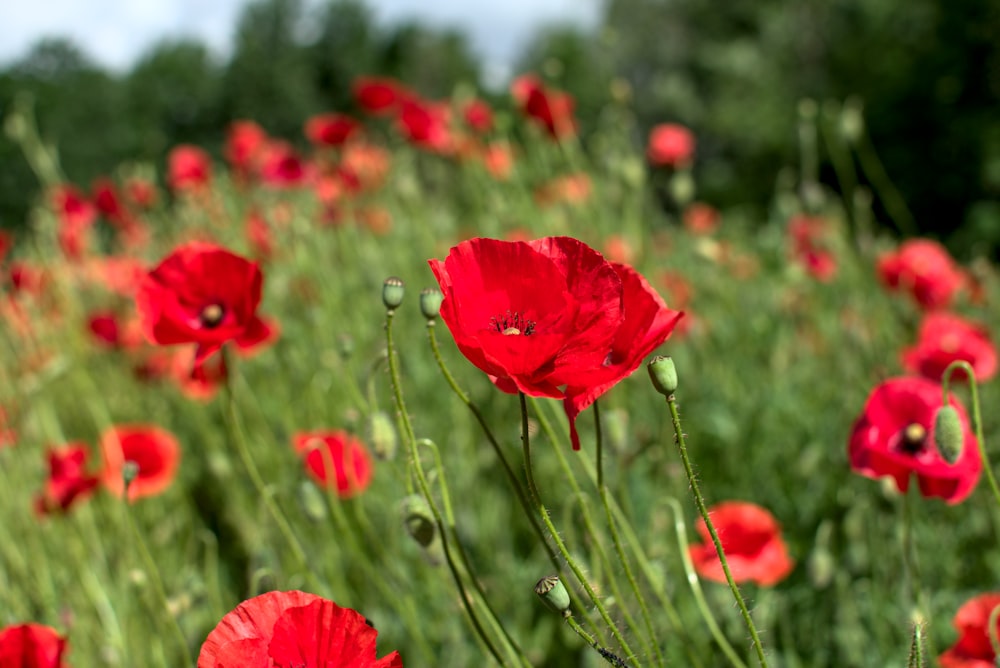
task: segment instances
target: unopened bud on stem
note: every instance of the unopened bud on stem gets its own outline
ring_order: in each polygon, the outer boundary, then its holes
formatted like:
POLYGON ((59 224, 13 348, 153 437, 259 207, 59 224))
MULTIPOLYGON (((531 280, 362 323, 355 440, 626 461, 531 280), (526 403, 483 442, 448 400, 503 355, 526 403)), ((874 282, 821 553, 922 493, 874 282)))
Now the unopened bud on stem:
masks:
POLYGON ((433 321, 438 317, 443 300, 443 295, 439 289, 435 288, 426 288, 421 291, 419 300, 421 312, 428 321, 433 321))
POLYGON ((663 356, 656 356, 648 363, 647 368, 653 385, 657 392, 669 398, 676 391, 678 384, 678 378, 675 366, 671 358, 663 356))
POLYGON ((405 291, 403 281, 397 277, 389 277, 383 282, 382 299, 387 310, 394 310, 402 303, 405 291))
POLYGON ((960 456, 962 451, 964 438, 963 431, 957 411, 952 405, 941 406, 936 416, 934 427, 934 438, 937 449, 948 464, 955 464, 960 456))

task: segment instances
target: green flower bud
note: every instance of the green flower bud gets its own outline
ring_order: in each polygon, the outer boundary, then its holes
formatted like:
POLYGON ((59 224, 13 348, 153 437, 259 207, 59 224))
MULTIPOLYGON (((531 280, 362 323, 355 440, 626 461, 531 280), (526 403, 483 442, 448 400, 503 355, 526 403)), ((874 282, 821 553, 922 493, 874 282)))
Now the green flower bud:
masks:
POLYGON ((140 471, 140 467, 138 463, 132 460, 128 460, 124 462, 122 470, 122 476, 126 492, 133 481, 137 478, 140 471))
POLYGON ((308 480, 304 480, 299 483, 298 492, 299 502, 306 516, 312 521, 317 523, 325 519, 327 515, 327 504, 323 496, 323 493, 315 484, 308 480))
POLYGON ((567 590, 557 575, 550 575, 539 580, 534 587, 535 592, 546 606, 558 613, 564 616, 570 615, 570 598, 567 590))
POLYGON ((964 436, 957 410, 950 405, 940 407, 935 419, 934 430, 934 438, 937 449, 948 464, 955 464, 960 456, 963 448, 964 436))
POLYGON ((437 526, 432 512, 425 498, 419 495, 411 495, 403 499, 402 506, 402 511, 404 526, 411 537, 424 548, 430 547, 437 537, 437 526))
POLYGON ((678 378, 675 366, 671 358, 663 356, 656 356, 648 363, 647 368, 653 385, 657 392, 669 398, 676 391, 678 384, 678 378))
POLYGON ((368 440, 372 445, 375 456, 381 460, 393 460, 397 451, 398 441, 396 429, 391 418, 385 412, 377 411, 370 415, 368 422, 368 440))
POLYGON ((397 277, 389 277, 384 281, 382 293, 382 300, 387 310, 394 310, 402 303, 405 291, 403 281, 397 277))
POLYGON ((426 288, 421 291, 419 300, 421 312, 427 320, 433 321, 438 317, 444 296, 438 288, 426 288))

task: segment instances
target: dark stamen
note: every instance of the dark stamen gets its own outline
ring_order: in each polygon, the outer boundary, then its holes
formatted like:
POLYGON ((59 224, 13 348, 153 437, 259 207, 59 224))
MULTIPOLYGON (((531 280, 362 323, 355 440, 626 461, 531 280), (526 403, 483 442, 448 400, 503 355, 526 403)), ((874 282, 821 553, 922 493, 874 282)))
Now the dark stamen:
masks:
POLYGON ((523 335, 528 336, 534 333, 536 324, 534 321, 528 320, 522 317, 520 313, 507 310, 505 314, 499 317, 495 316, 490 319, 490 328, 495 329, 496 331, 505 335, 523 335))
POLYGON ((927 433, 926 428, 917 423, 912 423, 907 426, 903 432, 900 447, 905 453, 915 454, 919 452, 923 449, 927 433))
POLYGON ((214 328, 220 324, 224 318, 225 314, 224 308, 218 304, 211 304, 204 307, 200 313, 199 318, 203 326, 209 329, 214 328))

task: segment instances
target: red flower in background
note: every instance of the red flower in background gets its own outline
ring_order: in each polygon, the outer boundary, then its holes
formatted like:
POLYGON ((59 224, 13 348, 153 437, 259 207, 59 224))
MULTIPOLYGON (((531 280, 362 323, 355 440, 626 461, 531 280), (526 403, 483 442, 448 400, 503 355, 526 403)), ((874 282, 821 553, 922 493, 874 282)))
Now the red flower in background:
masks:
MULTIPOLYGON (((753 581, 763 586, 773 586, 785 578, 793 569, 794 563, 789 556, 777 520, 765 509, 752 503, 737 501, 719 503, 708 510, 723 548, 731 574, 736 582, 753 581)), ((707 579, 718 582, 726 582, 725 575, 713 542, 704 521, 700 519, 696 529, 704 542, 689 546, 689 554, 699 575, 707 579)))
POLYGON ((356 120, 343 114, 331 113, 314 116, 308 119, 305 126, 305 136, 315 145, 320 146, 337 147, 342 145, 361 128, 361 124, 356 120))
POLYGON ((307 166, 288 142, 280 141, 270 141, 263 151, 260 168, 260 175, 265 184, 278 188, 291 188, 301 185, 308 177, 307 166))
POLYGON ((136 305, 145 334, 152 342, 165 345, 184 343, 198 343, 196 364, 199 364, 229 341, 255 336, 263 325, 256 314, 260 299, 263 278, 258 265, 221 247, 198 242, 193 242, 177 248, 155 268, 144 277, 137 290, 136 305))
POLYGON ((110 178, 103 177, 95 180, 91 187, 91 191, 96 209, 109 221, 117 226, 126 224, 126 220, 130 217, 114 182, 110 178))
POLYGON ((711 234, 717 230, 720 222, 721 216, 718 210, 714 207, 708 204, 701 202, 693 202, 686 207, 683 213, 683 223, 685 228, 694 235, 706 235, 711 234))
POLYGON ((463 117, 467 125, 478 133, 488 133, 493 127, 493 113, 489 104, 481 100, 473 99, 465 104, 462 110, 463 117))
POLYGON ((57 238, 61 249, 66 256, 71 259, 79 259, 84 253, 89 243, 89 232, 97 216, 97 209, 78 189, 71 185, 61 185, 54 190, 51 198, 58 220, 57 238))
POLYGON ((128 178, 124 185, 126 198, 131 204, 139 209, 143 210, 151 208, 156 202, 158 198, 156 187, 151 181, 145 178, 138 177, 128 178))
POLYGON ((386 115, 392 113, 403 100, 410 97, 410 93, 396 80, 386 78, 360 77, 353 83, 353 90, 355 99, 360 107, 368 113, 378 115, 386 115))
POLYGON ((198 365, 194 365, 195 349, 191 347, 181 347, 174 352, 166 363, 170 367, 165 370, 176 384, 185 397, 199 401, 209 401, 214 397, 228 377, 228 370, 224 356, 220 355, 211 358, 198 365))
POLYGON ((103 347, 110 348, 118 348, 121 344, 121 335, 119 322, 117 314, 113 311, 98 311, 90 313, 87 320, 88 329, 94 342, 103 347))
POLYGON ((0 632, 0 666, 15 668, 66 668, 63 656, 66 651, 66 639, 60 636, 53 628, 38 623, 24 623, 3 628, 0 632))
POLYGON ((224 154, 226 159, 235 173, 242 178, 246 178, 257 172, 260 154, 268 142, 268 135, 256 122, 245 120, 239 120, 233 122, 228 129, 224 154))
POLYGON ((48 463, 49 475, 42 492, 37 495, 35 501, 35 510, 41 514, 47 514, 58 511, 66 512, 77 500, 82 500, 91 494, 100 481, 99 477, 86 472, 86 463, 89 453, 88 447, 82 443, 71 443, 62 447, 48 450, 46 454, 48 463))
POLYGON ((911 239, 903 242, 895 252, 883 254, 877 262, 877 270, 880 280, 891 289, 909 293, 922 308, 929 309, 946 308, 952 301, 956 294, 966 283, 965 275, 948 253, 939 243, 929 239, 911 239))
MULTIPOLYGON (((565 406, 572 427, 576 415, 637 367, 641 358, 665 340, 681 314, 668 309, 642 277, 626 265, 614 265, 580 241, 566 237, 552 237, 526 242, 474 238, 452 248, 446 261, 433 260, 429 262, 444 295, 441 314, 462 353, 504 392, 565 399, 565 406)), ((580 445, 573 428, 574 449, 580 445)))
POLYGON ((792 257, 802 265, 808 273, 818 280, 825 282, 830 281, 836 275, 838 266, 835 257, 825 247, 825 239, 829 234, 829 225, 826 219, 804 215, 797 215, 790 219, 788 225, 788 235, 790 240, 792 257))
MULTIPOLYGON (((972 366, 976 380, 981 383, 993 377, 997 370, 997 352, 989 337, 987 330, 982 326, 964 319, 957 315, 944 312, 932 312, 925 315, 921 324, 917 344, 903 350, 901 355, 903 367, 908 371, 939 382, 947 366, 955 361, 966 361, 972 366)), ((952 378, 961 380, 967 377, 961 368, 952 373, 952 378)))
POLYGON ((272 591, 245 601, 229 612, 209 634, 199 653, 197 668, 221 668, 269 666, 292 666, 304 668, 403 668, 402 659, 396 651, 376 660, 377 631, 368 624, 363 616, 350 608, 341 608, 331 601, 302 591, 272 591))
POLYGON ((862 412, 853 427, 849 442, 849 457, 852 469, 861 474, 873 478, 892 476, 900 492, 907 492, 911 474, 916 476, 921 493, 924 497, 940 497, 950 504, 959 503, 971 494, 980 476, 982 465, 978 448, 963 406, 952 395, 950 403, 957 409, 964 437, 962 450, 955 464, 948 464, 936 447, 934 436, 935 419, 942 404, 942 392, 938 383, 919 377, 905 377, 887 380, 875 388, 869 396, 862 412))
POLYGON ((0 229, 0 262, 1 264, 14 244, 14 235, 10 232, 0 229))
POLYGON ((402 100, 399 113, 398 122, 401 134, 413 144, 429 150, 441 153, 448 153, 453 147, 453 140, 449 127, 448 109, 436 103, 411 98, 402 100))
POLYGON ((649 135, 646 154, 651 165, 658 166, 666 166, 677 168, 688 166, 693 159, 695 148, 695 138, 689 129, 679 124, 666 123, 654 126, 649 135))
POLYGON ((511 86, 511 93, 524 115, 534 120, 542 126, 552 138, 558 138, 576 133, 576 122, 573 114, 574 108, 574 99, 567 93, 546 88, 538 77, 532 74, 526 74, 515 79, 511 86))
POLYGON ((293 447, 298 454, 303 457, 307 471, 317 484, 337 492, 340 498, 349 498, 363 491, 370 484, 373 474, 371 457, 362 442, 343 431, 299 432, 293 436, 293 447))
POLYGON ((104 462, 102 481, 106 488, 118 496, 124 496, 125 487, 123 477, 124 464, 130 460, 138 466, 138 474, 128 487, 128 500, 160 494, 171 485, 176 474, 181 454, 180 445, 172 434, 158 427, 138 424, 114 426, 102 435, 100 445, 104 462))
POLYGON ((487 170, 495 179, 503 181, 508 179, 513 171, 514 163, 514 156, 513 151, 508 143, 503 141, 498 141, 490 144, 485 147, 481 155, 481 159, 483 164, 487 170))
POLYGON ((211 182, 211 161, 207 153, 201 148, 191 145, 180 145, 173 148, 168 156, 168 167, 167 182, 174 191, 194 191, 203 188, 211 182))
POLYGON ((988 593, 974 597, 961 606, 953 619, 953 623, 959 633, 959 637, 955 644, 939 656, 940 668, 996 668, 996 657, 989 636, 989 619, 993 609, 1000 604, 1000 593, 988 593))

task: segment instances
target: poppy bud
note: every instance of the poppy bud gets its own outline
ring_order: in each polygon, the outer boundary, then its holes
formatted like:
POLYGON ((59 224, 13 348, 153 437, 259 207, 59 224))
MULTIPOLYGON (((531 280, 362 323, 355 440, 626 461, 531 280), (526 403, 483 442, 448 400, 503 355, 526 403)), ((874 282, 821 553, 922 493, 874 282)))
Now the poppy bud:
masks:
POLYGON ((318 522, 326 518, 327 510, 327 506, 322 493, 316 485, 308 480, 301 481, 298 489, 299 495, 299 502, 307 517, 314 522, 318 522))
POLYGON ((419 495, 410 495, 403 500, 402 505, 403 522, 408 533, 418 544, 425 548, 429 548, 436 538, 436 523, 430 508, 425 498, 419 495))
POLYGON ((421 312, 427 320, 433 321, 438 317, 443 299, 443 294, 439 289, 433 288, 426 288, 421 291, 419 300, 421 312))
POLYGON ((405 290, 403 281, 397 277, 389 277, 384 281, 382 293, 382 299, 385 306, 388 310, 393 310, 399 306, 403 300, 405 290))
POLYGON ((947 405, 940 408, 935 418, 934 433, 934 439, 938 450, 944 459, 950 464, 956 463, 962 451, 964 438, 961 424, 957 411, 953 406, 947 405))
POLYGON ((396 431, 392 421, 387 414, 381 411, 377 411, 370 416, 368 422, 368 440, 372 445, 375 456, 381 460, 392 460, 396 454, 398 441, 396 431))
POLYGON ((121 474, 124 482, 124 485, 126 492, 131 484, 138 476, 140 469, 139 464, 132 460, 127 460, 123 465, 121 474))
POLYGON ((656 356, 648 363, 647 368, 653 385, 657 392, 669 398, 676 391, 678 384, 678 378, 675 366, 671 358, 663 356, 656 356))
POLYGON ((546 606, 558 613, 564 616, 569 616, 570 598, 567 590, 557 575, 550 575, 539 580, 534 587, 535 592, 546 606))

